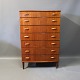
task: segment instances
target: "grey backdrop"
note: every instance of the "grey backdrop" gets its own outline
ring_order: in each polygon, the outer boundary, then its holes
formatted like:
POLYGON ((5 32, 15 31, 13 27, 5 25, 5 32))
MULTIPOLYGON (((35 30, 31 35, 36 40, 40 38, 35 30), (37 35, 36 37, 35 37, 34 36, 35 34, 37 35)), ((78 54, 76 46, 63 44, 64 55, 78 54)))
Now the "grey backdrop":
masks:
POLYGON ((19 58, 21 56, 20 41, 20 34, 19 27, 20 29, 19 22, 19 11, 22 10, 61 10, 61 37, 60 52, 60 56, 65 57, 79 57, 80 55, 80 0, 0 0, 0 58, 19 58))

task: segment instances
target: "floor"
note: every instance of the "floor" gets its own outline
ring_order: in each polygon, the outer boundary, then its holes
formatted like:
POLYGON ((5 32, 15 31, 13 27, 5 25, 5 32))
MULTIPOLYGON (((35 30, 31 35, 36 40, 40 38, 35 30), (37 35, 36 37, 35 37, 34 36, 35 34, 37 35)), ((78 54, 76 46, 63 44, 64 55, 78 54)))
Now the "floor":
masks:
MULTIPOLYGON (((60 58, 60 62, 59 65, 60 65, 58 69, 57 69, 54 67, 29 67, 23 70, 22 67, 21 59, 0 59, 0 80, 80 80, 80 58, 60 58)), ((27 66, 27 63, 26 64, 27 66)))

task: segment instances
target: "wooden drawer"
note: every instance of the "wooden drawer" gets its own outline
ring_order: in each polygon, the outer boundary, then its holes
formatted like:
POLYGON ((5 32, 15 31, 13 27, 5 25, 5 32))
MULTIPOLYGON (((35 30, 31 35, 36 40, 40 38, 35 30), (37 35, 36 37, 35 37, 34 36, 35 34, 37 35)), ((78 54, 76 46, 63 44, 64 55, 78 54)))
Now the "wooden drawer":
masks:
POLYGON ((60 33, 48 33, 50 34, 46 33, 36 33, 32 34, 21 34, 21 40, 60 40, 60 33))
POLYGON ((31 12, 25 11, 27 12, 20 12, 20 17, 40 17, 39 12, 31 12))
POLYGON ((21 47, 24 48, 31 48, 32 47, 36 48, 39 47, 37 48, 44 47, 45 47, 45 41, 21 41, 21 47))
POLYGON ((20 28, 20 32, 23 33, 30 33, 39 32, 37 33, 42 32, 60 32, 60 26, 21 26, 20 28))
POLYGON ((24 61, 33 62, 40 62, 38 61, 43 62, 58 62, 59 60, 59 55, 47 55, 41 54, 43 55, 22 55, 22 61, 26 62, 24 61))
POLYGON ((20 18, 20 25, 60 25, 60 18, 20 18))
POLYGON ((45 48, 22 48, 22 54, 58 54, 59 52, 59 48, 47 48, 43 47, 45 48))
POLYGON ((30 12, 26 11, 24 12, 20 12, 20 17, 60 17, 60 12, 58 11, 46 12, 30 12))
POLYGON ((21 47, 24 48, 32 48, 30 47, 38 48, 47 47, 45 48, 52 47, 54 48, 55 47, 60 47, 60 41, 21 41, 21 47))

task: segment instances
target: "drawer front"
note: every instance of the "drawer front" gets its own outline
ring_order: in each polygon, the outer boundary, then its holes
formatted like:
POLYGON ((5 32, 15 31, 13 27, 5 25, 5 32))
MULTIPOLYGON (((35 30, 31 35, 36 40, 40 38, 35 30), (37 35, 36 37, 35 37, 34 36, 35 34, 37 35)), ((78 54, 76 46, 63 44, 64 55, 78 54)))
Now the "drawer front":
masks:
POLYGON ((60 25, 60 18, 20 18, 20 25, 60 25))
POLYGON ((40 17, 40 16, 39 12, 29 12, 25 11, 27 12, 20 12, 20 17, 40 17))
POLYGON ((38 61, 42 62, 40 61, 45 62, 51 62, 49 61, 54 62, 58 62, 59 60, 59 55, 46 55, 42 54, 44 55, 22 55, 22 61, 26 61, 30 62, 28 61, 32 62, 30 61, 35 62, 33 61, 40 62, 38 61))
POLYGON ((41 32, 60 32, 60 26, 21 26, 20 28, 20 32, 23 33, 28 33, 41 32))
POLYGON ((59 11, 53 12, 55 11, 49 12, 29 12, 25 11, 27 12, 20 12, 20 17, 60 17, 60 12, 59 11))
POLYGON ((37 33, 33 33, 35 34, 21 34, 21 40, 60 40, 60 34, 58 33, 48 33, 50 34, 44 33, 39 33, 41 34, 37 33))
POLYGON ((56 47, 60 47, 60 41, 21 41, 21 47, 24 48, 32 48, 32 47, 36 48, 40 48, 44 47, 48 48, 49 47, 54 47, 52 48, 56 47))
POLYGON ((46 44, 45 42, 47 41, 21 41, 21 47, 24 48, 33 48, 31 47, 36 48, 46 47, 45 43, 46 44))
POLYGON ((22 54, 58 54, 59 52, 59 48, 22 48, 22 54))

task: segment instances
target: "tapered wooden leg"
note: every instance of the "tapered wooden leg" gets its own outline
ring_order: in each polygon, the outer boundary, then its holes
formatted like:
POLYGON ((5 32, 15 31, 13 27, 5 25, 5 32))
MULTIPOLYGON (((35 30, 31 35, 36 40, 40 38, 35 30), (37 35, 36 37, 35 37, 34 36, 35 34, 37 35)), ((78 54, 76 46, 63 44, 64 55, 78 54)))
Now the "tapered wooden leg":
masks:
POLYGON ((56 63, 56 68, 60 67, 59 66, 59 63, 57 61, 56 63))
POLYGON ((22 62, 23 68, 24 70, 24 62, 22 62))

